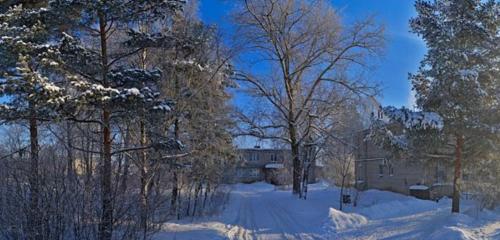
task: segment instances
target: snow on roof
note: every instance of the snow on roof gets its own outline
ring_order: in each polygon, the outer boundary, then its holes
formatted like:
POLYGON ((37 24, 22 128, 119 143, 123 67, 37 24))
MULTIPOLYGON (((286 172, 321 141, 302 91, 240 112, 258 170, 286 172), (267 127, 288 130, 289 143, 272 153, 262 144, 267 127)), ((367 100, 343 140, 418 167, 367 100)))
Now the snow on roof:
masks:
POLYGON ((284 168, 284 165, 280 163, 268 163, 270 164, 266 164, 265 167, 267 169, 279 169, 284 168))
POLYGON ((424 185, 413 185, 408 188, 411 190, 427 190, 430 188, 424 185))
POLYGON ((435 183, 431 185, 434 187, 439 186, 452 186, 452 184, 450 183, 435 183))

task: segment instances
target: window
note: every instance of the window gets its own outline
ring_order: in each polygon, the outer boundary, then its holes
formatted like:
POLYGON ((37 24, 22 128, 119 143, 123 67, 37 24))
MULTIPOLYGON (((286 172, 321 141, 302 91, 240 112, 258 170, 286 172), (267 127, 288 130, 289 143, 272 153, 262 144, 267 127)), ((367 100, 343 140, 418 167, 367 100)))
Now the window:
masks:
POLYGON ((379 164, 379 177, 382 177, 384 174, 384 164, 379 164))
POLYGON ((259 169, 252 169, 249 171, 249 175, 252 177, 256 177, 260 176, 260 172, 259 169))
POLYGON ((276 162, 276 155, 275 154, 271 154, 271 162, 276 162))
POLYGON ((440 161, 437 162, 436 173, 436 182, 438 183, 442 183, 446 182, 446 175, 445 168, 442 162, 440 161))
POLYGON ((251 153, 250 156, 250 161, 258 161, 259 160, 259 156, 258 153, 251 153))
POLYGON ((388 166, 389 175, 392 176, 394 175, 394 167, 392 165, 392 164, 388 166))

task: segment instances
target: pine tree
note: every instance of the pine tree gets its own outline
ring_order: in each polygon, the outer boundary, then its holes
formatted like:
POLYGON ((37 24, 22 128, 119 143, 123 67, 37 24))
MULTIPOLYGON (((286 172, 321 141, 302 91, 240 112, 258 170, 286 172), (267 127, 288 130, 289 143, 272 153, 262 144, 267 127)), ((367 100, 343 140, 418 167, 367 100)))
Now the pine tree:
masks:
POLYGON ((39 149, 39 142, 38 131, 40 122, 53 120, 60 116, 60 110, 68 99, 65 90, 49 79, 50 72, 57 66, 52 62, 42 57, 50 51, 50 45, 47 44, 49 31, 43 20, 47 10, 40 8, 24 8, 20 5, 12 7, 0 16, 2 23, 0 27, 1 45, 0 51, 4 57, 0 63, 0 71, 3 77, 0 81, 0 97, 6 97, 0 104, 0 120, 9 123, 23 121, 28 123, 30 136, 30 165, 28 177, 29 189, 29 209, 27 218, 28 222, 26 232, 28 239, 44 239, 43 229, 44 225, 40 208, 39 149))
MULTIPOLYGON (((14 34, 4 37, 3 41, 12 41, 17 48, 29 47, 34 49, 28 52, 22 49, 20 51, 30 56, 43 57, 44 62, 57 68, 50 77, 59 76, 62 80, 71 82, 71 104, 80 108, 100 112, 100 119, 86 119, 85 121, 99 123, 101 127, 102 147, 100 170, 101 188, 101 217, 98 230, 100 239, 112 239, 113 228, 112 155, 127 150, 113 151, 113 143, 112 130, 113 118, 118 118, 126 112, 158 113, 171 111, 171 102, 160 98, 155 82, 159 80, 161 72, 155 69, 140 69, 131 67, 126 60, 130 56, 147 48, 170 47, 171 37, 161 33, 145 33, 138 31, 138 22, 146 22, 165 21, 182 6, 183 0, 152 1, 76 1, 54 0, 30 19, 34 24, 26 24, 30 29, 20 25, 7 30, 33 39, 42 22, 52 27, 45 40, 46 46, 30 46, 29 42, 16 38, 14 34)), ((34 14, 27 11, 16 10, 20 13, 16 16, 6 14, 5 18, 11 17, 11 23, 26 18, 26 14, 34 14)), ((44 79, 43 77, 31 77, 26 74, 25 78, 44 79)), ((36 108, 30 104, 31 108, 40 109, 37 102, 36 108)), ((35 93, 39 93, 39 89, 31 89, 35 93)), ((36 94, 25 94, 29 97, 36 94)), ((56 91, 54 87, 48 89, 56 91)))
POLYGON ((418 73, 410 75, 417 100, 417 107, 439 117, 444 123, 440 131, 434 131, 429 128, 415 128, 413 120, 418 120, 417 125, 422 126, 419 121, 423 121, 431 119, 420 113, 413 113, 405 109, 401 110, 389 108, 385 111, 391 117, 404 124, 410 123, 404 127, 418 131, 410 131, 406 134, 405 143, 415 154, 432 158, 454 158, 453 195, 452 212, 459 212, 462 167, 464 162, 478 161, 486 157, 491 148, 492 139, 497 135, 498 120, 493 120, 492 115, 497 115, 498 109, 498 48, 500 24, 499 12, 500 4, 494 1, 466 0, 443 0, 427 1, 419 0, 415 5, 418 15, 410 21, 411 27, 413 32, 423 37, 428 47, 428 53, 422 61, 418 73), (451 145, 454 149, 447 149, 451 145))

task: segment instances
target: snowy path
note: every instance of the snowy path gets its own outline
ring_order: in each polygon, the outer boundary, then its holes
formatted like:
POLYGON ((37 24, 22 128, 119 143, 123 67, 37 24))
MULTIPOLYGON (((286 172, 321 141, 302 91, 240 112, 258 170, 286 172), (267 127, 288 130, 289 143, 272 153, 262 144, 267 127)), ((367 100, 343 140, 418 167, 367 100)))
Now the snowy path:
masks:
MULTIPOLYGON (((228 204, 220 216, 200 220, 193 222, 185 221, 166 224, 162 232, 155 239, 161 239, 198 240, 203 239, 216 240, 221 239, 240 240, 292 240, 301 239, 305 240, 328 239, 479 239, 500 239, 500 211, 490 212, 481 217, 474 218, 464 214, 456 215, 450 215, 449 201, 438 203, 420 200, 414 198, 392 193, 372 190, 364 192, 360 199, 359 206, 355 208, 349 207, 343 212, 337 210, 338 188, 328 188, 320 184, 312 186, 308 201, 300 200, 291 195, 289 191, 281 191, 275 190, 274 186, 262 183, 246 185, 242 184, 235 185, 228 204)), ((462 208, 467 210, 467 205, 462 208)))
POLYGON ((255 239, 288 239, 292 240, 297 239, 325 239, 313 232, 317 226, 311 225, 311 222, 307 222, 308 218, 302 219, 299 214, 292 209, 285 208, 282 203, 290 200, 291 196, 283 195, 277 196, 274 194, 269 195, 260 193, 237 192, 233 194, 232 201, 237 202, 236 206, 239 210, 232 224, 230 224, 230 228, 226 234, 229 239, 242 239, 246 240, 255 239))

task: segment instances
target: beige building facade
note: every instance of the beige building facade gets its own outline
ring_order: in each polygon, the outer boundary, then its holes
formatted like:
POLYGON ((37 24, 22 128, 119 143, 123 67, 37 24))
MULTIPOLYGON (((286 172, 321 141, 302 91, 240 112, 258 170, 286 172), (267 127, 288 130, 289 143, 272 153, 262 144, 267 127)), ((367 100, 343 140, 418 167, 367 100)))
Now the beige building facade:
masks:
POLYGON ((452 167, 448 162, 441 160, 421 161, 417 159, 396 159, 389 153, 380 148, 367 138, 369 131, 365 130, 355 135, 354 141, 357 148, 355 151, 355 180, 356 188, 360 190, 375 189, 391 191, 408 195, 414 190, 419 190, 428 189, 429 199, 438 199, 444 196, 451 196, 452 187, 451 183, 452 179, 452 167))

